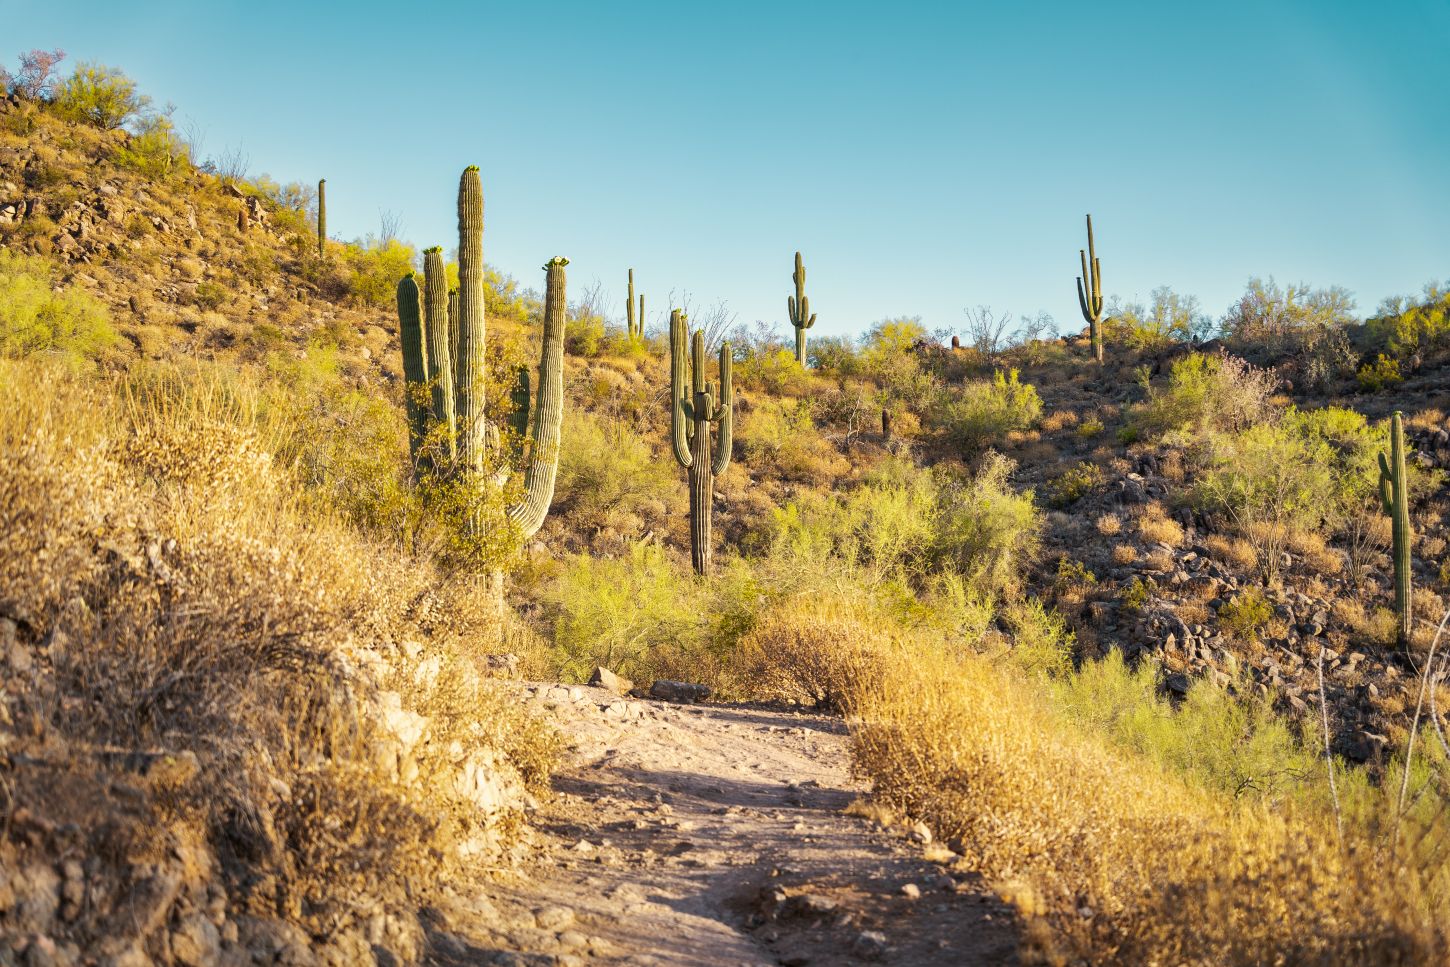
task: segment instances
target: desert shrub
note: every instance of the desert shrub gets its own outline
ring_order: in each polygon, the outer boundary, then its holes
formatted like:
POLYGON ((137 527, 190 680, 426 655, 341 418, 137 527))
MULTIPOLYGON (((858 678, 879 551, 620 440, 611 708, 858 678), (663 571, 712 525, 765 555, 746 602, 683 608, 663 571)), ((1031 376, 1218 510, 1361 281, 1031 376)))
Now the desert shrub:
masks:
POLYGON ((621 423, 609 423, 586 411, 571 408, 566 410, 555 497, 556 507, 582 529, 597 530, 608 528, 628 535, 641 529, 643 516, 663 517, 670 497, 677 498, 678 478, 671 458, 657 459, 644 439, 621 423))
POLYGON ((850 338, 841 336, 819 336, 808 342, 808 357, 813 367, 818 371, 840 376, 856 375, 860 364, 858 349, 850 338))
POLYGON ((369 240, 342 245, 341 257, 348 274, 348 290, 353 298, 366 305, 384 308, 396 305, 396 292, 399 281, 415 268, 416 254, 411 246, 395 239, 386 241, 369 240))
POLYGON ((1326 339, 1330 333, 1341 332, 1355 321, 1353 314, 1354 303, 1349 293, 1341 288, 1313 289, 1303 284, 1281 286, 1271 277, 1267 282, 1257 277, 1250 279, 1244 295, 1231 307, 1223 322, 1224 333, 1237 342, 1262 346, 1272 355, 1286 352, 1303 353, 1314 343, 1326 339))
POLYGON ((90 62, 79 64, 70 77, 55 85, 53 101, 55 109, 64 117, 106 130, 113 130, 141 117, 150 105, 150 99, 137 91, 135 82, 118 69, 90 62))
POLYGON ((598 357, 605 347, 607 334, 604 317, 588 307, 576 306, 571 309, 566 320, 565 333, 565 345, 567 352, 573 355, 588 358, 598 357))
POLYGON ((135 171, 147 178, 158 181, 164 180, 173 174, 183 172, 189 165, 189 152, 185 143, 177 133, 168 117, 157 115, 141 119, 136 132, 114 153, 113 160, 117 166, 135 171))
POLYGON ((1063 617, 1036 599, 1029 599, 1009 607, 1004 615, 1011 630, 1012 655, 1013 661, 1029 674, 1057 678, 1068 675, 1073 669, 1072 659, 1075 637, 1063 617))
MULTIPOLYGON (((253 385, 240 376, 218 384, 206 369, 140 369, 117 382, 78 379, 60 366, 0 361, 0 606, 22 624, 13 648, 35 653, 37 672, 6 697, 10 711, 45 725, 45 737, 8 736, 14 755, 54 757, 45 774, 0 762, 0 780, 11 808, 55 810, 59 788, 71 836, 86 843, 145 842, 163 850, 186 842, 241 909, 290 920, 320 944, 383 911, 407 925, 424 891, 441 897, 443 885, 508 841, 521 816, 521 779, 541 782, 551 753, 542 731, 473 672, 463 642, 488 628, 472 613, 441 601, 427 651, 435 674, 427 678, 394 642, 419 638, 417 603, 436 596, 440 578, 429 561, 359 534, 310 503, 273 445, 279 440, 253 385), (163 762, 183 765, 167 783, 141 782, 115 751, 164 749, 163 762), (468 797, 458 764, 460 754, 479 768, 475 778, 497 786, 503 810, 491 818, 468 797), (420 716, 430 739, 401 758, 387 722, 390 712, 420 716), (124 802, 110 794, 121 776, 132 777, 124 802)), ((84 947, 117 938, 130 943, 141 924, 113 922, 88 908, 64 929, 84 947)), ((98 848, 99 873, 123 876, 130 859, 111 860, 98 848)), ((59 863, 60 848, 36 843, 30 862, 59 863)))
POLYGON ((1368 322, 1371 336, 1395 358, 1407 358, 1418 352, 1440 348, 1450 342, 1450 290, 1432 283, 1426 286, 1422 297, 1418 300, 1398 298, 1386 300, 1375 317, 1368 322))
POLYGON ((193 300, 196 306, 207 311, 216 311, 227 301, 228 293, 222 285, 209 281, 203 281, 197 284, 193 296, 193 300))
POLYGON ((1148 401, 1133 408, 1129 417, 1134 439, 1144 434, 1161 435, 1177 431, 1200 434, 1213 430, 1236 431, 1258 421, 1267 412, 1276 381, 1268 371, 1257 369, 1234 356, 1210 356, 1192 353, 1172 363, 1167 389, 1154 391, 1150 386, 1148 401))
POLYGON ((1138 531, 1145 541, 1152 543, 1161 543, 1173 547, 1180 546, 1184 540, 1184 531, 1180 524, 1168 516, 1161 504, 1154 502, 1146 505, 1137 521, 1138 531))
POLYGON ((1051 482, 1045 489, 1045 495, 1050 506, 1061 508, 1071 505, 1102 484, 1104 478, 1101 468, 1090 462, 1083 461, 1070 468, 1051 482))
POLYGON ((59 354, 74 360, 91 360, 114 354, 121 341, 104 306, 84 291, 70 286, 55 292, 58 279, 55 267, 45 259, 24 256, 12 251, 0 250, 0 355, 16 357, 45 352, 59 354))
POLYGON ((938 500, 933 557, 938 566, 962 574, 980 591, 993 594, 1008 594, 1019 587, 1023 568, 1034 559, 1040 547, 1042 521, 1030 490, 1018 493, 1009 482, 1014 462, 998 454, 989 453, 971 477, 949 481, 943 488, 938 500))
MULTIPOLYGON (((1119 602, 1124 611, 1131 613, 1140 613, 1154 594, 1154 590, 1141 576, 1135 576, 1131 581, 1123 587, 1119 595, 1119 602)), ((1135 558, 1135 553, 1128 562, 1135 558)))
POLYGON ((1373 362, 1364 364, 1356 372, 1356 379, 1361 390, 1365 392, 1379 392, 1399 384, 1403 381, 1398 360, 1380 353, 1373 362))
POLYGON ((1246 641, 1257 641, 1261 632, 1272 619, 1274 614, 1272 606, 1258 589, 1249 589, 1223 605, 1218 612, 1219 622, 1225 630, 1246 641))
POLYGON ((734 378, 741 387, 757 388, 776 396, 804 397, 808 395, 812 387, 818 384, 811 371, 803 368, 796 361, 792 350, 781 347, 763 351, 736 355, 734 378))
POLYGON ((1109 342, 1137 351, 1158 349, 1175 342, 1186 342, 1207 334, 1212 324, 1203 313, 1196 297, 1180 295, 1166 286, 1154 289, 1151 295, 1152 303, 1146 306, 1137 302, 1111 306, 1104 321, 1105 337, 1109 342))
POLYGON ((6 92, 32 101, 47 100, 53 96, 53 73, 55 68, 66 56, 66 52, 60 49, 51 50, 33 49, 19 54, 19 70, 13 74, 0 66, 0 85, 6 92))
POLYGON ((991 381, 976 381, 965 384, 959 392, 945 391, 933 417, 934 422, 951 442, 965 451, 979 450, 1009 432, 1030 428, 1042 412, 1042 402, 1033 385, 1020 383, 1018 371, 1014 369, 1006 372, 998 370, 991 381))
POLYGON ((752 408, 748 419, 742 419, 737 425, 735 436, 746 459, 755 467, 768 470, 782 479, 823 485, 846 469, 846 462, 821 435, 812 418, 811 404, 804 400, 766 398, 752 408))

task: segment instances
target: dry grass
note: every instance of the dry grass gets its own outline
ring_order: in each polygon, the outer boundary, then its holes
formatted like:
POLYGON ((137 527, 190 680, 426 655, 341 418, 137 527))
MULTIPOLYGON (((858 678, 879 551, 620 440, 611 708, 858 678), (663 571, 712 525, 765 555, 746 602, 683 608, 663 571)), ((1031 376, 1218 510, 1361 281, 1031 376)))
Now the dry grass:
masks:
POLYGON ((1138 555, 1134 545, 1124 543, 1115 545, 1112 552, 1112 558, 1115 563, 1121 566, 1129 565, 1136 561, 1138 555))
POLYGON ((1241 538, 1212 534, 1203 541, 1213 558, 1223 564, 1230 565, 1242 571, 1247 571, 1257 567, 1257 558, 1249 542, 1241 538))
POLYGON ((1177 521, 1170 518, 1161 504, 1155 501, 1146 505, 1137 521, 1137 528, 1143 539, 1151 543, 1161 543, 1175 548, 1181 546, 1184 541, 1184 531, 1177 521))
MULTIPOLYGON (((282 426, 266 421, 244 382, 221 383, 172 370, 154 379, 86 383, 35 360, 0 364, 0 611, 12 620, 37 672, 9 706, 16 720, 32 723, 18 750, 55 768, 0 766, 13 808, 49 816, 61 808, 94 838, 118 820, 109 796, 57 803, 61 788, 105 789, 124 775, 106 750, 152 750, 193 755, 200 767, 173 787, 148 793, 138 822, 185 830, 219 858, 235 908, 293 920, 318 939, 359 928, 358 918, 379 909, 409 912, 472 861, 501 851, 517 823, 520 786, 545 776, 553 739, 491 691, 460 636, 480 633, 482 617, 451 609, 445 584, 427 561, 367 539, 298 498, 288 469, 272 459, 282 426), (417 620, 426 608, 446 632, 427 637, 417 620), (426 742, 396 727, 417 724, 426 742)), ((83 916, 67 928, 84 948, 104 921, 83 916)), ((416 930, 397 952, 412 957, 416 930)))
POLYGON ((1309 963, 1433 964, 1445 962, 1443 910, 1432 908, 1417 874, 1364 847, 1340 848, 1320 817, 1299 814, 1288 803, 1237 805, 1064 719, 1034 682, 1003 665, 972 654, 947 654, 939 647, 875 646, 881 622, 865 623, 849 608, 831 622, 830 604, 822 604, 793 632, 787 616, 775 621, 770 643, 791 643, 790 665, 829 677, 851 711, 854 757, 886 810, 924 821, 1017 906, 1028 922, 1028 958, 1051 962, 1214 964, 1309 963), (843 654, 849 660, 832 672, 819 671, 843 654))
POLYGON ((1104 536, 1114 536, 1121 532, 1122 526, 1122 521, 1120 517, 1115 514, 1109 513, 1099 517, 1095 525, 1098 533, 1104 536))

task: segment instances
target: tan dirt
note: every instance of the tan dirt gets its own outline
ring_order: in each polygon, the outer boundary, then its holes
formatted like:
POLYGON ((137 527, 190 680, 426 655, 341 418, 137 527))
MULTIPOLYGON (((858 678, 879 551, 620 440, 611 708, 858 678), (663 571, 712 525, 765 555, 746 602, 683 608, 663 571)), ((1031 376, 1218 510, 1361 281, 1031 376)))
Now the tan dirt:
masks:
POLYGON ((523 697, 546 708, 573 746, 555 778, 556 795, 532 817, 542 832, 534 860, 489 887, 488 929, 432 933, 431 961, 440 964, 823 965, 847 964, 960 965, 1017 963, 1018 924, 1011 910, 971 874, 952 868, 950 852, 905 828, 887 828, 846 808, 864 797, 867 788, 850 774, 847 732, 840 719, 765 708, 723 705, 679 705, 619 698, 599 688, 516 684, 523 697))

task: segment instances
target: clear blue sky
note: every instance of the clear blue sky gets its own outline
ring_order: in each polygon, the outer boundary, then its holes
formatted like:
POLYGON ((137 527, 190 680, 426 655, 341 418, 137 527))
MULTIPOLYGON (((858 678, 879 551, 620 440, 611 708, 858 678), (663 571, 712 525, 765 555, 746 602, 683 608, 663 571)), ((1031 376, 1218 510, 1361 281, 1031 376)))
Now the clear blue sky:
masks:
POLYGON ((1350 288, 1364 312, 1383 298, 1450 276, 1450 4, 1443 0, 1232 0, 1211 4, 1152 2, 851 3, 493 3, 0 1, 6 64, 23 48, 53 46, 121 67, 205 130, 207 152, 243 145, 254 169, 283 181, 328 178, 330 234, 345 238, 376 230, 380 208, 398 212, 413 243, 454 245, 456 176, 470 162, 482 166, 487 208, 486 259, 534 287, 549 256, 569 255, 573 285, 602 279, 619 314, 627 266, 659 312, 670 289, 690 291, 699 303, 725 299, 742 320, 783 321, 794 251, 804 251, 818 332, 856 333, 886 315, 921 315, 930 328, 959 328, 965 305, 1053 314, 1064 329, 1080 327, 1073 286, 1085 212, 1093 212, 1107 291, 1132 299, 1163 283, 1196 296, 1217 317, 1253 274, 1350 288))

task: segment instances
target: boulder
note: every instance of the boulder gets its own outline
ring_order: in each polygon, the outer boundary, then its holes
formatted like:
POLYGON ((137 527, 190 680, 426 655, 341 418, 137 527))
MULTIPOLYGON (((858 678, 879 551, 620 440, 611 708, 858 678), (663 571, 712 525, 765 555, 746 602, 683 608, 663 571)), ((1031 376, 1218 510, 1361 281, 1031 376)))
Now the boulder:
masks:
POLYGON ((655 699, 672 702, 689 704, 703 701, 709 698, 711 694, 709 687, 701 684, 664 680, 656 680, 651 686, 649 696, 655 699))
POLYGON ((615 674, 602 666, 596 666, 588 682, 590 686, 604 689, 620 696, 627 695, 634 687, 634 683, 615 674))

